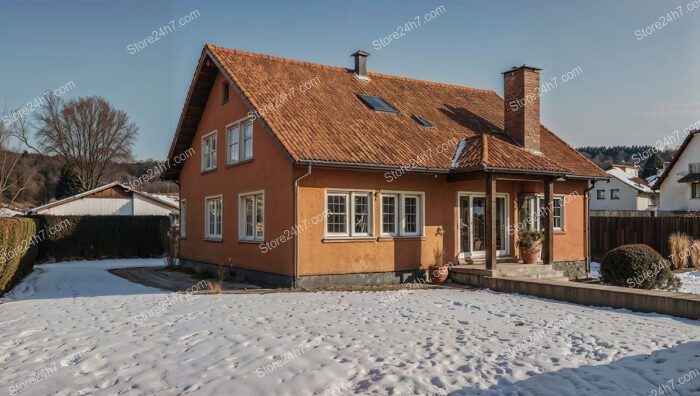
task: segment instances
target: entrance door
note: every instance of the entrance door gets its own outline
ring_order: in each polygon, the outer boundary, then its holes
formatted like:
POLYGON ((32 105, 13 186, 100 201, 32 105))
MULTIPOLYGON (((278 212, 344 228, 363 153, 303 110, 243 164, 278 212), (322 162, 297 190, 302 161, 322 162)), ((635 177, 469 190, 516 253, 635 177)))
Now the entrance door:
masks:
MULTIPOLYGON (((484 194, 465 194, 459 196, 459 212, 460 216, 459 220, 460 242, 460 258, 465 258, 484 257, 486 248, 485 244, 486 228, 486 209, 485 211, 486 199, 484 194)), ((496 196, 496 225, 497 229, 496 248, 498 255, 507 255, 507 215, 506 196, 496 196)))

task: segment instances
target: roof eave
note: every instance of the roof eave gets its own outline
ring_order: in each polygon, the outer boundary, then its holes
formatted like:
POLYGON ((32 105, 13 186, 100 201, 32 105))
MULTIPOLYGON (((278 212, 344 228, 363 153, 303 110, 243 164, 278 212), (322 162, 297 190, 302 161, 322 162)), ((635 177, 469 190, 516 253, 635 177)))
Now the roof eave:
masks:
POLYGON ((358 163, 342 162, 318 160, 299 160, 294 162, 294 165, 301 166, 307 166, 309 165, 327 168, 338 168, 364 170, 396 170, 403 169, 407 172, 422 173, 437 173, 446 174, 450 172, 450 170, 446 168, 440 168, 422 167, 407 165, 396 165, 378 164, 358 163))

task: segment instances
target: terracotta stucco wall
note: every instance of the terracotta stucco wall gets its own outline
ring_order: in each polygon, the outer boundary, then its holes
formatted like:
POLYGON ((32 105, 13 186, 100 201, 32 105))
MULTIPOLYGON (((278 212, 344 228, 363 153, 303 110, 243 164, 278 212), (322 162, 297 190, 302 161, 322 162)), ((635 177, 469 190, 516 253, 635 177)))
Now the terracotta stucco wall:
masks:
MULTIPOLYGON (((444 261, 456 263, 459 249, 458 215, 458 193, 463 192, 484 192, 484 181, 478 180, 448 183, 444 175, 423 175, 408 173, 393 179, 380 172, 331 170, 314 168, 312 174, 301 182, 299 224, 298 233, 300 240, 300 275, 398 271, 426 267, 434 262, 434 251, 442 246, 445 253, 444 261), (368 241, 336 242, 324 241, 325 219, 325 189, 376 191, 404 191, 425 193, 424 236, 419 238, 374 238, 368 241), (446 231, 442 237, 435 234, 439 225, 446 231)), ((294 272, 294 240, 290 238, 294 223, 293 180, 307 171, 305 167, 293 168, 287 159, 258 121, 254 123, 254 158, 252 162, 226 167, 226 125, 245 117, 249 110, 232 89, 228 104, 220 104, 223 78, 220 74, 216 80, 192 145, 195 152, 186 162, 180 175, 181 197, 187 202, 186 237, 181 244, 181 258, 208 263, 226 264, 229 258, 235 267, 292 276, 294 272), (269 245, 263 250, 258 243, 240 242, 238 235, 239 212, 239 193, 265 190, 265 242, 269 245), (205 196, 223 195, 223 241, 208 241, 204 239, 205 196), (217 130, 217 170, 202 174, 201 169, 201 137, 217 130)), ((555 182, 555 194, 567 197, 564 232, 554 234, 555 261, 584 259, 583 201, 584 181, 555 182)), ((543 193, 542 182, 498 181, 497 192, 508 194, 507 206, 511 225, 519 223, 517 200, 520 193, 543 193)), ((380 194, 375 194, 373 201, 373 233, 380 236, 380 194)), ((510 255, 515 255, 515 236, 511 235, 507 243, 510 255)))
MULTIPOLYGON (((314 169, 311 176, 303 180, 300 195, 300 221, 306 224, 300 235, 300 275, 398 271, 426 267, 434 262, 434 251, 442 245, 445 253, 445 261, 456 263, 459 250, 459 236, 457 220, 459 215, 458 196, 460 192, 484 192, 484 182, 480 180, 447 183, 444 175, 421 175, 408 173, 389 182, 383 173, 314 169), (375 192, 373 200, 373 223, 374 239, 358 241, 333 241, 325 238, 325 223, 316 221, 325 209, 325 193, 326 189, 337 190, 358 190, 375 192), (425 229, 423 238, 380 238, 380 201, 379 195, 380 191, 402 191, 425 192, 425 229), (441 237, 436 235, 437 227, 441 225, 446 233, 441 237)), ((583 192, 587 185, 584 181, 555 182, 555 195, 566 197, 565 230, 554 234, 555 261, 584 259, 584 205, 583 192)), ((518 224, 517 200, 520 193, 543 193, 543 183, 501 180, 497 184, 497 192, 508 194, 507 205, 511 224, 518 224)), ((509 235, 507 245, 511 255, 515 255, 515 241, 518 235, 509 235)))
POLYGON ((181 198, 187 201, 186 238, 181 242, 180 254, 182 258, 209 263, 226 264, 229 258, 235 267, 281 274, 292 275, 293 242, 283 243, 263 254, 259 243, 239 242, 238 228, 239 216, 239 194, 253 191, 264 190, 265 197, 264 224, 265 239, 273 239, 291 229, 293 224, 293 209, 292 166, 257 119, 253 128, 253 161, 233 166, 226 166, 226 125, 244 118, 249 110, 232 88, 229 101, 222 105, 222 90, 223 76, 218 74, 192 144, 195 152, 185 163, 180 175, 181 198), (204 236, 204 197, 223 194, 222 219, 222 241, 205 241, 204 236), (202 175, 201 168, 201 156, 202 136, 217 130, 217 170, 202 175))

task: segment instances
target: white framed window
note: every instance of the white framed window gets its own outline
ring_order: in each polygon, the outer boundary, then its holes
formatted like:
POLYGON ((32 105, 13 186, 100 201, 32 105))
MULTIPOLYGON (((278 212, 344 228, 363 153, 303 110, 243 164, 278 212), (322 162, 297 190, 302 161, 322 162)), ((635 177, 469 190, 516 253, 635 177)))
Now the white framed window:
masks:
POLYGON ((597 198, 599 200, 604 200, 605 198, 605 190, 596 190, 597 198))
POLYGON ((205 239, 219 240, 222 239, 222 195, 218 195, 205 198, 205 239))
POLYGON ((326 198, 327 220, 326 234, 333 236, 345 236, 349 235, 347 223, 348 211, 347 202, 349 193, 328 193, 326 198))
POLYGON ((206 171, 216 169, 217 159, 217 133, 218 132, 214 131, 202 137, 202 171, 206 171))
POLYGON ((243 143, 243 160, 248 160, 253 158, 253 121, 249 121, 244 123, 242 127, 243 143))
POLYGON ((240 137, 240 123, 232 126, 227 129, 228 143, 228 159, 227 163, 231 164, 239 162, 240 154, 240 143, 239 145, 240 137))
POLYGON ((182 199, 180 203, 180 238, 182 239, 186 238, 187 206, 187 200, 183 199, 182 199))
POLYGON ((253 120, 247 117, 227 126, 227 164, 231 165, 239 162, 249 160, 253 158, 253 120))
POLYGON ((239 239, 250 241, 264 241, 264 191, 257 192, 247 193, 239 195, 239 217, 240 221, 239 230, 239 239))
POLYGON ((689 173, 694 174, 700 174, 700 163, 693 163, 689 164, 689 173))
POLYGON ((420 196, 416 195, 402 195, 402 234, 407 235, 416 236, 420 234, 419 228, 420 224, 420 196))
MULTIPOLYGON (((545 215, 547 210, 547 206, 543 196, 530 196, 526 195, 520 197, 521 201, 520 208, 520 223, 530 230, 534 230, 543 231, 545 227, 545 215)), ((556 195, 553 199, 553 210, 552 214, 555 231, 561 231, 565 230, 565 205, 564 198, 556 195)))
POLYGON ((554 230, 564 230, 564 204, 563 199, 559 197, 555 197, 553 200, 553 214, 554 230))
POLYGON ((618 189, 611 189, 611 200, 619 200, 620 198, 620 190, 618 189))
POLYGON ((384 235, 389 235, 391 236, 398 235, 399 223, 399 196, 396 194, 381 194, 381 210, 382 228, 381 233, 384 235))
POLYGON ((381 231, 382 235, 391 236, 423 236, 424 193, 400 192, 383 192, 381 195, 381 231))
POLYGON ((649 198, 649 206, 657 206, 658 202, 658 197, 655 195, 650 195, 649 198))
POLYGON ((691 195, 692 199, 700 199, 700 182, 695 182, 697 183, 692 183, 691 188, 691 195))
POLYGON ((326 236, 335 237, 356 237, 371 236, 373 233, 372 202, 373 193, 369 192, 326 192, 326 236))

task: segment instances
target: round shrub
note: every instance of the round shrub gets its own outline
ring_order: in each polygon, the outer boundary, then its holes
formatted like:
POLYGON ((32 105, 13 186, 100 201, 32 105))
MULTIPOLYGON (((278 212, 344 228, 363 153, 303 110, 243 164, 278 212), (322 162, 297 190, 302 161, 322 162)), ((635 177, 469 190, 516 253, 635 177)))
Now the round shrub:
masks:
POLYGON ((603 282, 617 286, 645 289, 653 289, 657 288, 671 290, 677 290, 680 286, 680 280, 671 272, 670 263, 651 247, 641 244, 632 244, 618 247, 608 252, 603 259, 600 270, 603 282))

